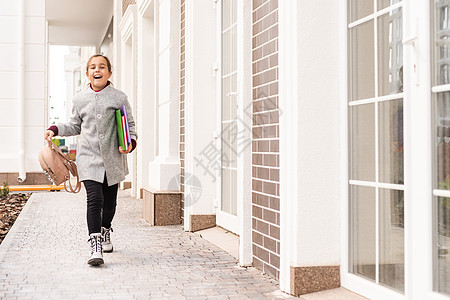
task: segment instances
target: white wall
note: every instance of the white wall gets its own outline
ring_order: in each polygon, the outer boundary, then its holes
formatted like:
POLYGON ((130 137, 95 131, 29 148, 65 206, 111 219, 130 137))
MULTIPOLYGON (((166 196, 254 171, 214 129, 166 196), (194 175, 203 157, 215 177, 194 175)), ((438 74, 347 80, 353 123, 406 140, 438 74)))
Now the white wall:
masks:
MULTIPOLYGON (((25 108, 25 168, 27 172, 40 172, 42 168, 38 165, 37 154, 44 144, 43 133, 44 128, 47 124, 45 108, 46 80, 45 62, 46 58, 45 35, 46 30, 45 19, 45 0, 26 0, 25 5, 25 108)), ((0 150, 0 172, 18 172, 18 150, 17 152, 19 126, 18 94, 19 78, 18 74, 19 68, 19 32, 19 1, 13 0, 1 0, 0 5, 0 110, 2 114, 0 121, 0 135, 3 141, 0 150), (6 144, 11 145, 6 148, 6 144)))

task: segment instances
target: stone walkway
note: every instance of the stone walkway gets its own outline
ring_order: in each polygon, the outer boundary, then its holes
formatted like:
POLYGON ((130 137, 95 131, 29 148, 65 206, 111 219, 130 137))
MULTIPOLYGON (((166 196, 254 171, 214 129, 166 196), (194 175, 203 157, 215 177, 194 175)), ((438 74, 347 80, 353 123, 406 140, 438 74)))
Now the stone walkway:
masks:
POLYGON ((240 268, 232 256, 193 233, 184 232, 181 226, 152 227, 142 219, 142 201, 130 198, 128 191, 120 191, 117 211, 113 226, 112 240, 114 244, 114 253, 104 253, 105 265, 100 267, 91 267, 86 264, 89 251, 85 214, 86 207, 84 190, 76 195, 60 192, 34 193, 0 247, 0 299, 285 299, 290 298, 297 299, 279 291, 276 281, 253 268, 240 268))

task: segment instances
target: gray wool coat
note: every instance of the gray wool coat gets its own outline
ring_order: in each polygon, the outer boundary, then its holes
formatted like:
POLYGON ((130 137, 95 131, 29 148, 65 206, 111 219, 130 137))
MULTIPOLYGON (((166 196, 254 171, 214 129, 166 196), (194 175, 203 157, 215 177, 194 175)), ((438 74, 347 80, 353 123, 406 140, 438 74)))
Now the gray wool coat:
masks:
POLYGON ((115 116, 115 110, 120 109, 122 105, 126 105, 131 138, 137 140, 134 120, 132 116, 132 110, 125 93, 108 85, 102 90, 98 92, 93 91, 89 86, 77 94, 73 99, 72 115, 69 122, 57 124, 59 136, 70 136, 79 135, 77 146, 77 156, 76 160, 80 181, 87 180, 91 180, 102 183, 106 172, 107 181, 109 186, 116 184, 123 180, 128 173, 127 157, 119 152, 118 147, 118 143, 117 128, 115 116))

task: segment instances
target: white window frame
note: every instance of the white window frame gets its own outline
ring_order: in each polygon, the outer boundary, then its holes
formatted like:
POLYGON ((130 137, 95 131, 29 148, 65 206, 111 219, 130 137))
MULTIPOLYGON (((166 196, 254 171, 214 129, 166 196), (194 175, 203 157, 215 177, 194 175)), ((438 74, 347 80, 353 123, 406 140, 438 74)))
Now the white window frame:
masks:
MULTIPOLYGON (((221 164, 216 173, 217 182, 216 191, 216 223, 239 235, 239 265, 244 266, 248 266, 252 264, 252 146, 245 143, 240 145, 238 142, 237 169, 237 216, 221 211, 221 164)), ((251 51, 252 47, 251 38, 251 3, 246 1, 238 1, 237 2, 237 76, 237 118, 239 118, 237 131, 241 133, 240 137, 245 140, 252 139, 252 117, 245 110, 248 106, 252 104, 252 76, 251 71, 252 60, 251 51)), ((217 63, 215 67, 216 71, 217 89, 216 96, 217 106, 217 127, 215 135, 216 148, 222 152, 220 136, 222 120, 222 95, 221 84, 222 34, 222 0, 215 1, 217 25, 216 31, 217 41, 217 63)))
MULTIPOLYGON (((217 128, 215 137, 216 143, 216 148, 222 153, 221 133, 222 129, 222 0, 218 0, 216 3, 217 11, 217 60, 217 93, 217 128)), ((218 170, 216 170, 217 186, 216 190, 217 192, 217 199, 216 224, 234 233, 239 235, 239 224, 238 215, 235 216, 221 210, 222 202, 222 178, 221 174, 222 166, 222 162, 220 158, 218 170)), ((239 169, 239 166, 235 167, 239 169)))

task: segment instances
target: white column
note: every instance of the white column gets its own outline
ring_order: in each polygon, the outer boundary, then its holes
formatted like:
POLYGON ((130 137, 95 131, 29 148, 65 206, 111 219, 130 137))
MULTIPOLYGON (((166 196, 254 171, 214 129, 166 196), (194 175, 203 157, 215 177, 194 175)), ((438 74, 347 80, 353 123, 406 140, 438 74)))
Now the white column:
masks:
POLYGON ((156 51, 155 47, 154 2, 150 0, 137 1, 138 8, 137 29, 137 103, 139 110, 135 113, 140 121, 138 125, 138 147, 136 150, 138 153, 137 172, 138 176, 137 181, 137 189, 147 186, 149 181, 149 162, 155 159, 155 154, 156 140, 155 133, 156 122, 153 117, 156 108, 155 77, 155 55, 156 51))
POLYGON ((149 165, 149 185, 158 190, 167 190, 169 187, 169 182, 178 176, 180 172, 179 145, 179 109, 180 83, 179 79, 180 61, 180 3, 176 1, 164 0, 157 4, 156 2, 158 13, 157 19, 158 25, 158 34, 159 38, 157 47, 158 51, 158 94, 157 98, 158 108, 158 135, 159 141, 158 150, 158 156, 149 165))
POLYGON ((280 287, 283 291, 290 292, 290 267, 339 266, 340 243, 339 196, 340 169, 339 162, 339 74, 338 3, 331 4, 326 0, 310 2, 279 1, 279 50, 280 164, 280 211, 281 216, 280 232, 281 236, 280 247, 280 287))
MULTIPOLYGON (((141 121, 138 113, 139 109, 136 96, 137 94, 137 33, 137 8, 135 3, 134 5, 129 5, 125 13, 122 17, 119 27, 121 38, 120 57, 121 65, 120 72, 121 74, 120 89, 126 93, 132 109, 133 116, 138 128, 141 127, 141 121)), ((140 155, 142 154, 140 150, 127 155, 129 174, 124 181, 132 181, 131 197, 139 195, 137 183, 137 162, 141 160, 140 155)))

